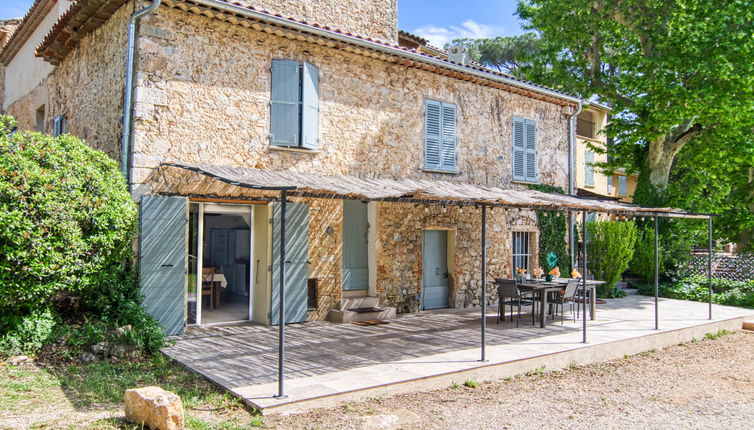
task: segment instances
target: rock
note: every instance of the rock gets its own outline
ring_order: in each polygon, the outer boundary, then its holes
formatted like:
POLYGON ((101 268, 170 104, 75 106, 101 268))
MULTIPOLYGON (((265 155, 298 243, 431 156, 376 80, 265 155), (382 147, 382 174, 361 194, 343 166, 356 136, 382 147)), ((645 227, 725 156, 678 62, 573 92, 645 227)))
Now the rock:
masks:
POLYGON ((92 345, 90 349, 94 354, 102 356, 108 356, 111 348, 110 344, 107 342, 99 342, 99 343, 92 345))
POLYGON ((13 366, 18 366, 30 361, 32 360, 29 357, 24 355, 19 355, 21 356, 16 356, 12 357, 7 360, 7 364, 13 366))
POLYGON ((121 327, 116 328, 116 332, 119 336, 123 336, 126 332, 131 330, 133 326, 129 325, 125 325, 121 327))
POLYGON ((130 389, 126 391, 124 395, 126 420, 140 425, 144 425, 156 430, 175 430, 184 429, 184 411, 180 397, 173 393, 156 386, 151 386, 134 389, 130 389))
POLYGON ((83 363, 90 363, 94 361, 98 358, 94 355, 88 352, 83 352, 79 354, 79 360, 83 363))

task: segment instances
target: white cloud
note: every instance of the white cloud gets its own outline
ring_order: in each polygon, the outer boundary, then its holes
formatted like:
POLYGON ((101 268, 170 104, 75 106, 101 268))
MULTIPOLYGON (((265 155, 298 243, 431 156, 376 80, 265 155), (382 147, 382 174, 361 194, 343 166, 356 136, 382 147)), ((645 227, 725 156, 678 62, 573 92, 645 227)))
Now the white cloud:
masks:
POLYGON ((417 29, 412 33, 429 40, 429 44, 442 48, 446 43, 458 38, 488 38, 505 33, 504 28, 482 24, 468 18, 459 25, 453 25, 446 27, 425 26, 417 29))

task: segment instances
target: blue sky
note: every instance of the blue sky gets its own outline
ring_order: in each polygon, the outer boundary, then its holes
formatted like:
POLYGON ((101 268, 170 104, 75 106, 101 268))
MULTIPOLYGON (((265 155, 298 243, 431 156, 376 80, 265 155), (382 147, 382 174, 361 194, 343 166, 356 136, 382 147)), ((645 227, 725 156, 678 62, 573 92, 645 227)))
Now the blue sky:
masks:
MULTIPOLYGON (((455 38, 467 37, 472 38, 519 34, 523 31, 515 14, 516 0, 467 0, 463 1, 453 0, 398 0, 399 10, 399 28, 419 35, 430 40, 432 44, 441 47, 447 42, 455 38)), ((0 0, 0 19, 14 18, 23 16, 31 5, 33 0, 0 0)))

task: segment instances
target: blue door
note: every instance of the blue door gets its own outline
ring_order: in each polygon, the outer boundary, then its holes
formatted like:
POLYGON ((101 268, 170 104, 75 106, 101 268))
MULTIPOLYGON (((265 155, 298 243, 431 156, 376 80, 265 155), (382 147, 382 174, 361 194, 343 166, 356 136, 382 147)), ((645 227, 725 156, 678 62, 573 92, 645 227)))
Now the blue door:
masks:
POLYGON ((422 296, 424 309, 432 309, 447 308, 449 305, 449 291, 447 257, 447 231, 425 230, 424 235, 423 282, 422 296))
MULTIPOLYGON (((308 206, 303 203, 294 203, 288 202, 286 206, 286 222, 285 301, 286 312, 285 317, 285 324, 306 322, 308 307, 307 299, 308 265, 308 249, 309 217, 308 206)), ((273 202, 272 269, 271 325, 279 325, 280 317, 279 313, 280 283, 280 261, 281 203, 273 202)))
POLYGON ((343 290, 367 290, 369 281, 368 272, 368 232, 367 205, 359 201, 344 200, 343 205, 343 235, 342 258, 342 280, 343 290))

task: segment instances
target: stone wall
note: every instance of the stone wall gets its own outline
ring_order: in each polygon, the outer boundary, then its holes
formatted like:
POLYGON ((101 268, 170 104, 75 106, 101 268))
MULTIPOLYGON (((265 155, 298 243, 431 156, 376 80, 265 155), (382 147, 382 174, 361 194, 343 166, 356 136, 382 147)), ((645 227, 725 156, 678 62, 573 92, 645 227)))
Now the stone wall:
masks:
POLYGON ((133 5, 127 4, 121 8, 102 26, 84 38, 81 42, 47 78, 31 92, 10 105, 7 112, 18 119, 20 129, 31 130, 35 129, 35 113, 38 106, 45 105, 46 114, 45 129, 48 133, 52 132, 53 119, 59 115, 66 116, 68 132, 87 141, 90 146, 104 151, 117 161, 120 157, 120 138, 122 119, 122 104, 125 76, 125 57, 126 35, 129 15, 133 10, 133 5))
POLYGON ((343 211, 342 201, 338 200, 308 199, 297 200, 308 204, 310 220, 309 229, 309 278, 318 278, 317 309, 309 313, 309 320, 324 320, 327 316, 328 311, 334 307, 341 299, 342 273, 341 269, 342 255, 342 227, 343 211))
MULTIPOLYGON (((386 304, 398 307, 399 312, 415 312, 418 308, 416 297, 421 295, 423 255, 423 235, 425 230, 447 230, 449 235, 455 238, 455 252, 451 258, 453 263, 449 269, 450 307, 460 308, 480 305, 481 299, 481 209, 473 207, 444 206, 419 206, 411 204, 380 203, 378 207, 377 226, 377 294, 386 304)), ((512 278, 511 231, 528 231, 535 234, 531 239, 533 256, 537 255, 537 224, 535 215, 529 211, 494 209, 487 209, 487 279, 490 283, 495 278, 512 278)), ((497 294, 493 286, 488 283, 487 288, 488 303, 495 302, 497 294)), ((531 263, 536 266, 536 256, 531 263)))
POLYGON ((370 38, 397 44, 398 38, 398 15, 397 0, 240 0, 238 4, 316 25, 370 38))

